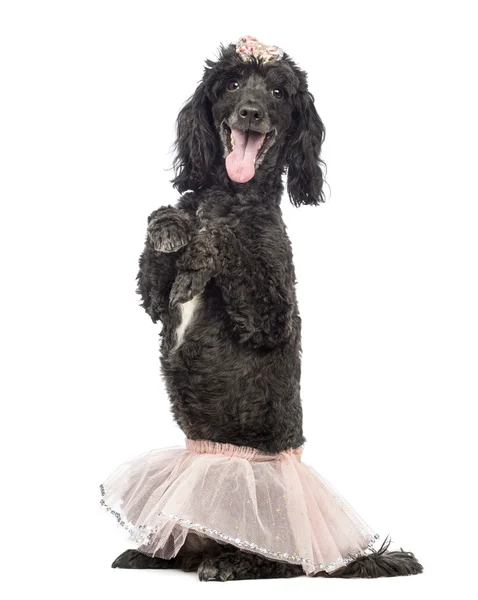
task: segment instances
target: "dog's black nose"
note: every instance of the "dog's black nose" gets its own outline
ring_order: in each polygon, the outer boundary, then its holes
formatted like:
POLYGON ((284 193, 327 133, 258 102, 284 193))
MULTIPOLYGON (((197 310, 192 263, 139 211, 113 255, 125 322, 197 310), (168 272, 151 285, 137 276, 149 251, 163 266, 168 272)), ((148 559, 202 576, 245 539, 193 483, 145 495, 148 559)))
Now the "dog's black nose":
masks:
POLYGON ((264 116, 264 111, 256 104, 250 104, 250 103, 242 106, 239 110, 239 116, 241 120, 246 121, 250 124, 259 124, 262 120, 264 116))

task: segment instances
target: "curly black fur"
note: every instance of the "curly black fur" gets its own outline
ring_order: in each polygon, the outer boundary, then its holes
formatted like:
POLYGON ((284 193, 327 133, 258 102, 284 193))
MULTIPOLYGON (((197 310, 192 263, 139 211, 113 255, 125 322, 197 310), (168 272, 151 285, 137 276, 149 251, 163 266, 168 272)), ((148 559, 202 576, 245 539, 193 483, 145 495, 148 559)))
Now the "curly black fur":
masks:
MULTIPOLYGON (((188 438, 251 446, 266 452, 278 452, 304 444, 300 390, 301 354, 301 323, 297 303, 292 252, 279 205, 283 191, 282 177, 287 171, 287 188, 293 205, 316 205, 323 201, 323 166, 320 155, 325 130, 307 86, 307 77, 286 54, 281 60, 264 63, 260 60, 242 61, 232 45, 223 49, 217 62, 207 61, 203 79, 178 116, 174 187, 183 194, 175 206, 160 207, 148 219, 148 230, 137 279, 143 306, 154 322, 161 321, 161 370, 170 398, 173 416, 188 438), (230 179, 225 167, 230 131, 239 127, 268 136, 261 155, 257 155, 255 177, 243 184, 230 179), (194 299, 194 315, 180 338, 177 334, 185 304, 194 299)), ((170 563, 156 559, 151 568, 197 566, 202 579, 231 579, 257 577, 287 577, 300 574, 301 568, 222 547, 213 556, 197 551, 186 559, 180 556, 170 563)), ((368 576, 372 573, 390 574, 394 563, 395 574, 404 574, 413 562, 407 553, 388 553, 384 551, 340 571, 335 576, 368 576)), ((130 553, 118 558, 113 566, 144 568, 146 558, 130 553)))
POLYGON ((231 552, 224 552, 213 558, 205 558, 200 564, 197 571, 200 581, 210 581, 212 580, 225 581, 251 579, 256 579, 287 578, 300 576, 303 572, 301 566, 277 561, 271 561, 265 558, 251 553, 233 551, 231 552))

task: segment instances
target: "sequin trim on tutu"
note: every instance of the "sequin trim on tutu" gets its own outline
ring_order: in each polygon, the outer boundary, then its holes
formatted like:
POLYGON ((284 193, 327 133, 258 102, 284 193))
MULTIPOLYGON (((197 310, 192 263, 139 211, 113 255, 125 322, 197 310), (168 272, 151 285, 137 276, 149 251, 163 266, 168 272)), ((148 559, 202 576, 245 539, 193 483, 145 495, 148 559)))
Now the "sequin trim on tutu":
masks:
POLYGON ((147 453, 122 466, 101 487, 101 503, 130 534, 144 553, 168 559, 176 555, 190 530, 224 543, 277 560, 300 564, 308 576, 321 571, 331 572, 348 564, 371 549, 378 538, 329 484, 309 467, 301 463, 302 447, 274 454, 265 453, 253 448, 200 440, 186 440, 186 449, 172 448, 147 453))

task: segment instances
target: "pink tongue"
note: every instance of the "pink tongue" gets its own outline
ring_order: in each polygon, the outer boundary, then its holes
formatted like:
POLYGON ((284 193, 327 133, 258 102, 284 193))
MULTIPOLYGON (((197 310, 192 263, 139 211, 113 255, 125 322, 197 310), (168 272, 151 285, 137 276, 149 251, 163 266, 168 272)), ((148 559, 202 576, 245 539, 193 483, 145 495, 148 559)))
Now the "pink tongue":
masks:
POLYGON ((247 133, 235 129, 231 131, 234 142, 234 146, 233 150, 226 158, 226 169, 229 176, 232 180, 238 183, 245 183, 254 177, 255 171, 255 160, 258 152, 265 138, 265 134, 251 131, 247 133))

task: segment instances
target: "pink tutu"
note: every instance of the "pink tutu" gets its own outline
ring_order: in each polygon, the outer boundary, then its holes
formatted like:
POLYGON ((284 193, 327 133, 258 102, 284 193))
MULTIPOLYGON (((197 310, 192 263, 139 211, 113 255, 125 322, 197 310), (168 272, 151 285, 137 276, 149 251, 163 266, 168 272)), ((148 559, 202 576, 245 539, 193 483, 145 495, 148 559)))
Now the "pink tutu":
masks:
POLYGON ((184 543, 189 531, 262 555, 270 559, 301 564, 306 575, 313 575, 321 571, 332 572, 365 553, 378 538, 338 493, 310 467, 301 462, 302 447, 273 454, 265 453, 249 447, 186 439, 186 448, 169 448, 152 451, 120 466, 100 488, 103 496, 101 503, 131 535, 144 553, 167 559, 176 555, 184 543))

